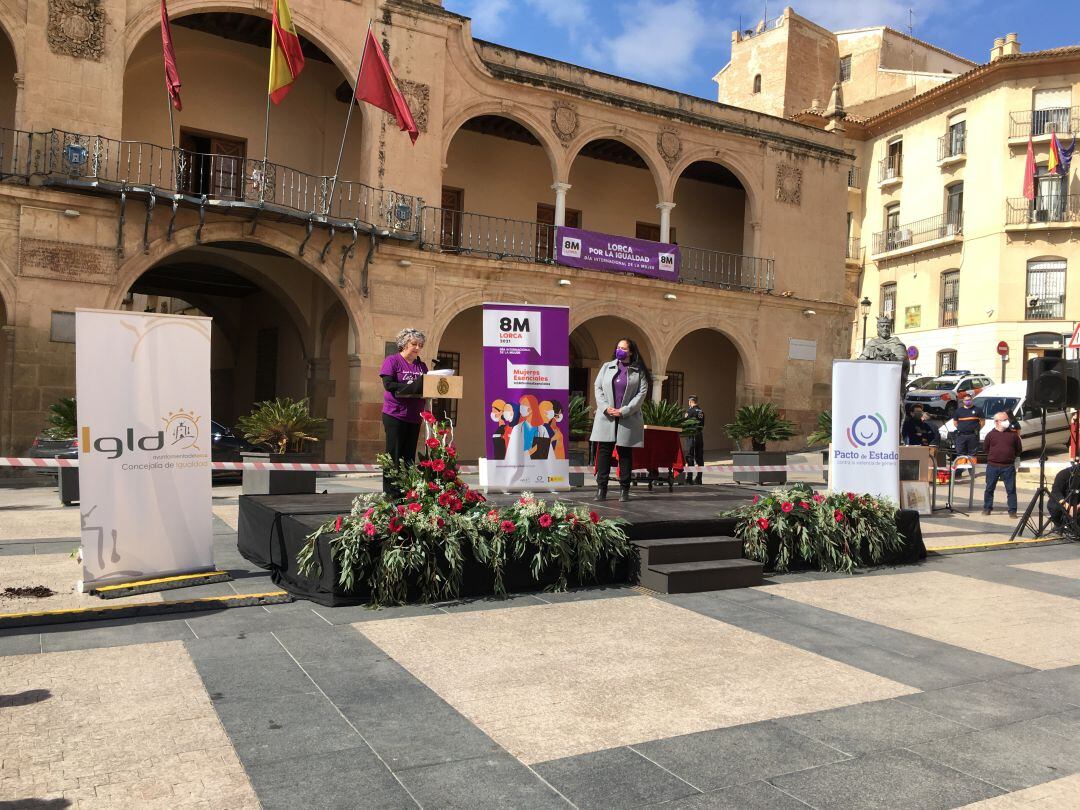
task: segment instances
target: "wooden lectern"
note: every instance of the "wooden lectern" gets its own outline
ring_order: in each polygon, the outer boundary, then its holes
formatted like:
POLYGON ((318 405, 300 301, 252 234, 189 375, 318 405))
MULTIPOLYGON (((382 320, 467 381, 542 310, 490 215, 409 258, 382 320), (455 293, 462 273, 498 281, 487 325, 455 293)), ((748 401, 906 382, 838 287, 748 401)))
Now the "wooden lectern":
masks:
POLYGON ((433 399, 461 399, 463 395, 463 377, 455 375, 451 376, 424 374, 421 397, 433 399))

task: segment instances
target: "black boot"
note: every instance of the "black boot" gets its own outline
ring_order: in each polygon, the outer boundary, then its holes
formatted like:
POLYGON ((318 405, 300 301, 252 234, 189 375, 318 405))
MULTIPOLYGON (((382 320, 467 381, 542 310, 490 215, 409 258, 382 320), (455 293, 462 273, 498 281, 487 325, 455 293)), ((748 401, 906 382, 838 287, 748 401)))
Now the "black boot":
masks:
POLYGON ((626 502, 630 500, 630 484, 621 484, 621 490, 620 501, 626 502))
POLYGON ((607 481, 600 481, 597 486, 597 491, 595 500, 600 501, 606 500, 607 496, 608 485, 607 481))

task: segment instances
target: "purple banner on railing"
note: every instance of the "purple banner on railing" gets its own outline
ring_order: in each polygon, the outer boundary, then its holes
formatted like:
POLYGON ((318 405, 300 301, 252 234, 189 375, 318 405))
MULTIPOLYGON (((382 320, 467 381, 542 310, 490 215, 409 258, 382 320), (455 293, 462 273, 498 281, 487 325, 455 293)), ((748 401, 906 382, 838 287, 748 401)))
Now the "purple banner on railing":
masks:
POLYGON ((646 240, 612 235, 567 227, 558 227, 556 231, 558 249, 556 259, 559 264, 586 269, 613 272, 625 272, 670 281, 679 280, 680 252, 676 245, 646 240))

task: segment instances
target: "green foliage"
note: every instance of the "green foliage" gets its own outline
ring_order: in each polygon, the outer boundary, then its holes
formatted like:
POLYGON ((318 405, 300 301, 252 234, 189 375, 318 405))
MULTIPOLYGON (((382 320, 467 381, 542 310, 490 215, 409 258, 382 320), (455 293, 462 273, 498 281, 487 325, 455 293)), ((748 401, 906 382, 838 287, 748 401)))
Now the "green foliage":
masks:
POLYGON ((394 499, 381 494, 366 494, 356 499, 349 514, 329 521, 312 534, 298 556, 300 572, 309 575, 319 572, 319 544, 340 566, 339 585, 348 592, 369 591, 372 606, 399 604, 413 598, 425 603, 459 597, 465 563, 471 560, 491 572, 495 594, 505 595, 504 576, 508 563, 523 563, 535 581, 553 581, 552 590, 565 590, 570 583, 594 580, 602 563, 614 569, 619 561, 633 554, 622 521, 600 518, 596 513, 557 502, 550 505, 525 492, 516 503, 502 509, 492 508, 484 496, 461 481, 450 426, 424 413, 428 425, 424 456, 416 466, 396 466, 386 454, 377 459, 403 496, 394 499))
POLYGON ((593 415, 586 399, 579 395, 574 395, 569 402, 569 431, 571 440, 587 440, 591 432, 593 421, 593 415))
POLYGON ((827 445, 831 442, 832 436, 832 417, 830 409, 818 413, 816 429, 807 436, 808 445, 811 446, 822 444, 827 445))
POLYGON ((888 500, 849 492, 824 495, 813 491, 808 485, 797 485, 786 489, 778 489, 764 497, 755 495, 751 504, 723 513, 737 519, 736 536, 743 540, 745 553, 748 558, 760 561, 780 572, 787 571, 794 561, 825 571, 841 571, 849 573, 859 566, 884 562, 887 554, 901 551, 903 542, 896 525, 897 506, 888 500))
POLYGON ((47 420, 48 426, 43 432, 49 439, 58 440, 71 439, 77 437, 77 408, 76 399, 72 397, 62 397, 50 407, 50 415, 47 420))
POLYGON ((795 424, 783 417, 772 402, 741 406, 737 411, 733 422, 725 425, 724 430, 732 440, 750 439, 753 449, 761 451, 766 449, 766 443, 770 441, 785 441, 795 436, 795 424))
POLYGON ((657 402, 646 399, 642 404, 642 412, 645 425, 664 427, 678 427, 684 435, 688 435, 697 429, 697 420, 690 418, 684 418, 685 409, 678 404, 664 400, 657 402))
POLYGON ((268 447, 272 452, 303 451, 305 442, 318 442, 316 434, 321 432, 325 419, 311 416, 307 398, 297 401, 286 397, 257 403, 251 413, 238 419, 237 427, 247 441, 257 446, 268 447))

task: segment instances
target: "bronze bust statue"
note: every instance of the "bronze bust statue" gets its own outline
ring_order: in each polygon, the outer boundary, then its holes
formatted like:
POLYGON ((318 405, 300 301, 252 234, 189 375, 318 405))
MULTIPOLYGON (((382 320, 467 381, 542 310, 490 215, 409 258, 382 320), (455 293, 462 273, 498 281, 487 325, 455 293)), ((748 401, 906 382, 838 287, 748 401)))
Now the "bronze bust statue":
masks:
POLYGON ((897 361, 902 363, 900 392, 901 399, 906 387, 910 366, 906 345, 897 337, 892 334, 893 322, 889 317, 877 317, 877 337, 869 339, 857 359, 864 360, 897 361))

